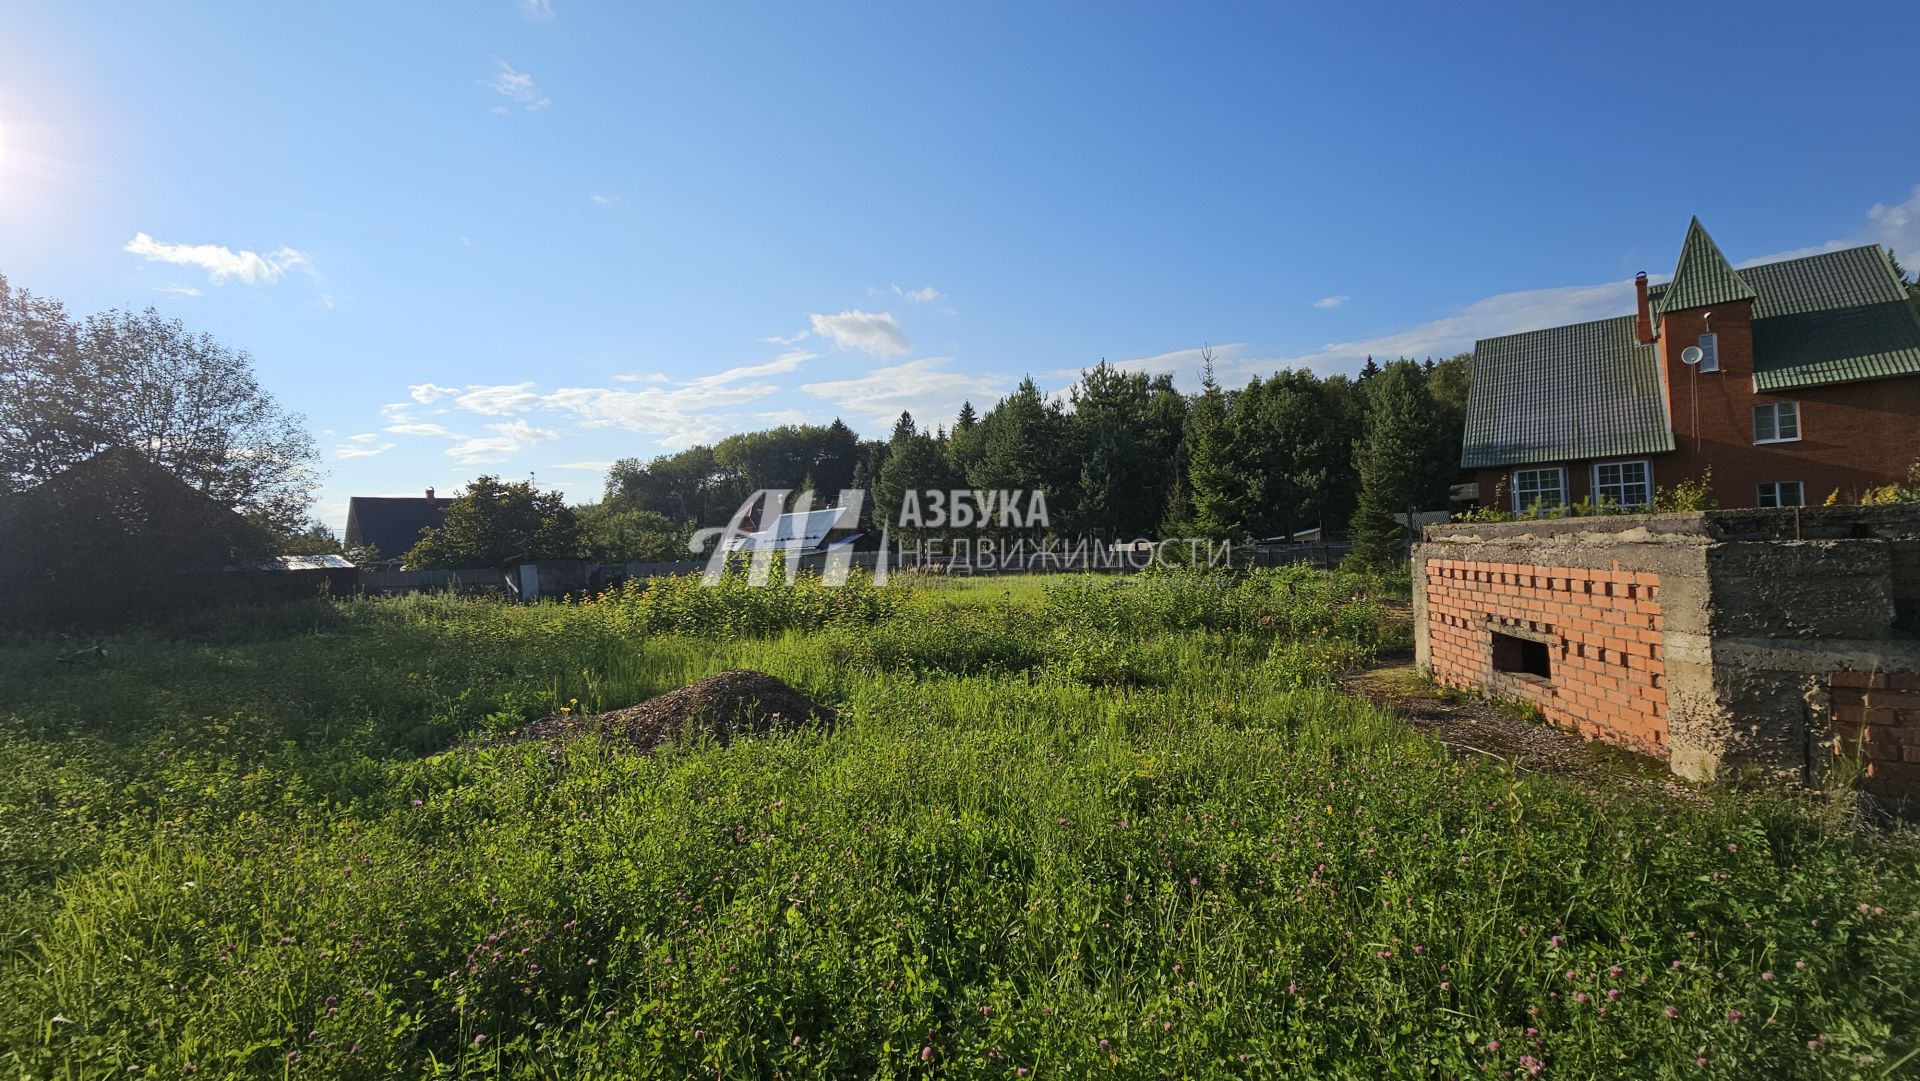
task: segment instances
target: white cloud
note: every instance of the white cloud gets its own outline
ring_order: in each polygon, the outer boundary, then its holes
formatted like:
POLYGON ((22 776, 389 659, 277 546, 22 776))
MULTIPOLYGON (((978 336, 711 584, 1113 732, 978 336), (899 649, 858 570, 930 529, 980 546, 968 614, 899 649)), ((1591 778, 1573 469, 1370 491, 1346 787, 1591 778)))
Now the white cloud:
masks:
MULTIPOLYGON (((362 433, 353 435, 347 437, 350 442, 364 444, 368 444, 378 441, 378 436, 374 433, 362 433)), ((331 430, 327 433, 331 435, 331 430)))
POLYGON ((458 388, 445 387, 429 382, 421 384, 408 386, 409 395, 413 401, 422 404, 430 404, 441 399, 454 396, 461 392, 458 388))
POLYGON ((563 463, 550 465, 546 468, 562 470, 575 470, 604 472, 610 470, 615 462, 609 461, 581 461, 577 462, 563 463))
POLYGON ((147 260, 201 268, 214 284, 223 284, 233 278, 249 285, 278 282, 288 270, 298 267, 311 268, 311 259, 306 253, 286 246, 265 254, 249 250, 234 251, 224 246, 208 244, 195 245, 162 243, 141 231, 122 248, 126 252, 141 256, 147 260))
POLYGON ((790 409, 755 413, 753 416, 771 426, 803 425, 809 423, 810 417, 805 413, 799 410, 790 409))
POLYGON ((761 343, 773 344, 790 347, 809 337, 810 332, 804 330, 791 337, 768 336, 758 339, 761 343))
POLYGON ((900 356, 911 352, 912 348, 895 319, 890 313, 870 313, 858 310, 849 310, 836 315, 812 314, 810 318, 812 332, 842 348, 854 349, 877 356, 900 356))
POLYGON ((516 0, 517 6, 522 16, 527 19, 534 21, 550 21, 555 17, 549 0, 516 0))
POLYGON ((591 201, 597 205, 606 206, 617 202, 619 197, 596 193, 590 196, 591 201))
POLYGON ((1525 331, 1583 322, 1630 313, 1635 302, 1631 280, 1589 285, 1546 288, 1505 293, 1484 298, 1451 315, 1395 332, 1352 341, 1329 343, 1310 353, 1280 358, 1235 358, 1226 368, 1241 375, 1262 374, 1286 366, 1307 366, 1323 373, 1351 371, 1369 355, 1381 360, 1450 356, 1471 349, 1476 340, 1525 331))
POLYGON ((390 434, 459 440, 468 438, 464 434, 454 431, 441 424, 407 419, 399 419, 381 429, 390 434))
POLYGON ((731 368, 715 374, 699 377, 691 381, 690 386, 716 386, 748 378, 792 372, 805 362, 816 358, 819 354, 796 350, 781 355, 773 360, 761 364, 731 368))
POLYGON ((532 392, 533 383, 529 381, 513 385, 481 386, 469 386, 465 392, 455 397, 454 402, 459 408, 484 415, 501 415, 522 411, 540 401, 540 396, 532 392))
POLYGON ((202 295, 202 291, 194 287, 178 284, 170 283, 166 285, 155 287, 155 291, 172 296, 181 297, 197 297, 202 295))
POLYGON ((950 424, 963 401, 971 399, 981 409, 1008 393, 1011 381, 1004 376, 991 374, 974 375, 946 370, 951 358, 933 357, 875 369, 856 378, 801 384, 800 391, 834 403, 840 411, 884 432, 906 410, 928 426, 950 424))
POLYGON ((370 432, 364 436, 348 436, 349 440, 356 440, 350 444, 341 444, 334 448, 334 458, 339 459, 353 459, 353 457, 374 457, 374 455, 382 455, 400 444, 374 444, 375 435, 370 432))
POLYGON ((447 455, 466 465, 497 464, 509 460, 511 456, 539 443, 558 440, 559 432, 549 429, 535 428, 523 420, 517 419, 509 422, 487 425, 493 436, 468 438, 446 450, 447 455))
MULTIPOLYGON (((526 111, 535 111, 551 104, 551 99, 546 96, 530 73, 519 71, 503 60, 495 57, 496 71, 492 77, 481 81, 481 85, 485 86, 504 97, 521 104, 526 111)), ((492 112, 503 113, 509 111, 506 107, 497 105, 492 108, 492 112)))
POLYGON ((1911 254, 1920 254, 1920 185, 1915 185, 1905 202, 1892 205, 1877 202, 1866 210, 1863 221, 1848 237, 1828 240, 1821 244, 1767 254, 1735 263, 1736 267, 1742 269, 1756 265, 1815 255, 1867 244, 1878 244, 1897 254, 1912 253, 1903 261, 1909 264, 1915 262, 1911 254))
POLYGON ((893 293, 916 303, 926 303, 941 299, 943 295, 938 290, 931 286, 927 286, 920 289, 904 290, 898 284, 893 284, 891 288, 893 293))
POLYGON ((1916 184, 1906 201, 1892 206, 1876 203, 1867 212, 1870 238, 1897 253, 1907 253, 1906 263, 1915 264, 1920 253, 1920 184, 1916 184))
POLYGON ((1312 306, 1319 309, 1327 309, 1338 308, 1352 299, 1350 295, 1330 295, 1313 301, 1312 306))
POLYGON ((631 374, 618 374, 613 377, 616 381, 631 383, 638 382, 657 383, 661 384, 670 383, 671 379, 663 373, 657 371, 648 373, 643 376, 631 374))

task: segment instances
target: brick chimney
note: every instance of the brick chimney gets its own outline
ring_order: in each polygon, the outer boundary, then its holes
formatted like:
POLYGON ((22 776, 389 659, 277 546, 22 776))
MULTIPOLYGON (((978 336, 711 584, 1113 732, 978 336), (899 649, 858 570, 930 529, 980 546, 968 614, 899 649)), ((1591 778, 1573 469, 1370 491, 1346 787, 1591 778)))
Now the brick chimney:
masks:
POLYGON ((1655 339, 1648 290, 1648 278, 1646 272, 1642 271, 1635 276, 1635 286, 1637 298, 1636 339, 1640 344, 1651 344, 1655 339))

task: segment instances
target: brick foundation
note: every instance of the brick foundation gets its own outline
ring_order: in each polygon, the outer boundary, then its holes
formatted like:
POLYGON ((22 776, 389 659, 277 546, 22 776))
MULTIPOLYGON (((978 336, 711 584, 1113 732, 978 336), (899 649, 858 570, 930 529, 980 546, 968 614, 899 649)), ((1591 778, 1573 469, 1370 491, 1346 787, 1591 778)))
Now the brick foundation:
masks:
POLYGON ((1720 511, 1429 526, 1412 553, 1416 662, 1441 682, 1531 702, 1554 724, 1663 759, 1677 775, 1702 781, 1729 774, 1818 784, 1842 747, 1864 759, 1867 787, 1920 809, 1920 504, 1883 507, 1720 511))
POLYGON ((1920 675, 1879 672, 1842 671, 1830 674, 1829 697, 1834 752, 1839 756, 1859 759, 1863 765, 1863 787, 1878 794, 1899 797, 1920 794, 1920 675))
POLYGON ((1441 683, 1522 699, 1538 707, 1549 723, 1663 759, 1667 754, 1668 734, 1659 575, 1623 570, 1435 559, 1425 563, 1425 611, 1432 674, 1441 683), (1502 670, 1495 635, 1545 645, 1551 673, 1545 676, 1518 670, 1502 670))

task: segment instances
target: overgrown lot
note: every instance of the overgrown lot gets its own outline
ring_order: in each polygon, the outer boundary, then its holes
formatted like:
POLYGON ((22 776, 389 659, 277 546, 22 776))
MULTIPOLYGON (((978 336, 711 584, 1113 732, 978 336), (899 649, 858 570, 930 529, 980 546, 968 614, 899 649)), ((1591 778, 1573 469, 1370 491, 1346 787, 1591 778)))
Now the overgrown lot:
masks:
POLYGON ((1372 579, 1277 571, 829 589, 663 581, 585 602, 522 608, 435 596, 229 613, 105 643, 106 657, 61 662, 71 643, 27 642, 0 649, 0 1065, 23 1076, 1078 1077, 1203 1076, 1879 1077, 1911 1073, 1920 1032, 1920 863, 1907 840, 1858 827, 1817 801, 1730 791, 1673 806, 1454 758, 1365 702, 1337 694, 1332 674, 1404 642, 1372 579), (615 709, 734 666, 771 672, 839 710, 835 731, 631 753, 589 739, 560 746, 498 738, 551 711, 615 709))

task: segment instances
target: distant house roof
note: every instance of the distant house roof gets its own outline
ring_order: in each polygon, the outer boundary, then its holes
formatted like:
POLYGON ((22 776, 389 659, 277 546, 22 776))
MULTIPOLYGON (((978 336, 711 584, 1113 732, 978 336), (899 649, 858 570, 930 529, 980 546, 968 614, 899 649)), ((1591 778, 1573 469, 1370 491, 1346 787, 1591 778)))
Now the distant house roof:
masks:
POLYGON ((247 565, 240 569, 275 572, 350 570, 355 569, 355 565, 339 554, 311 554, 307 555, 281 555, 268 560, 247 565))
MULTIPOLYGON (((1660 314, 1745 300, 1752 300, 1753 388, 1762 392, 1920 374, 1920 311, 1911 303, 1888 254, 1875 244, 1734 270, 1696 218, 1692 220, 1672 281, 1648 288, 1650 305, 1660 314)), ((1472 468, 1661 453, 1675 449, 1659 375, 1657 346, 1638 343, 1632 315, 1478 341, 1461 466, 1472 468)))
POLYGON ((827 508, 805 512, 780 515, 769 528, 729 540, 726 551, 735 552, 803 550, 823 550, 851 540, 849 536, 833 537, 829 535, 839 532, 843 534, 855 526, 855 517, 845 508, 827 508), (843 526, 841 521, 843 514, 847 520, 843 526))
POLYGON ((1657 348, 1636 342, 1633 315, 1485 340, 1477 343, 1462 462, 1465 468, 1667 452, 1675 449, 1661 388, 1657 348))
POLYGON ((416 544, 425 530, 437 528, 443 523, 446 508, 453 500, 449 497, 351 497, 344 543, 349 548, 372 546, 386 559, 398 559, 416 544))

